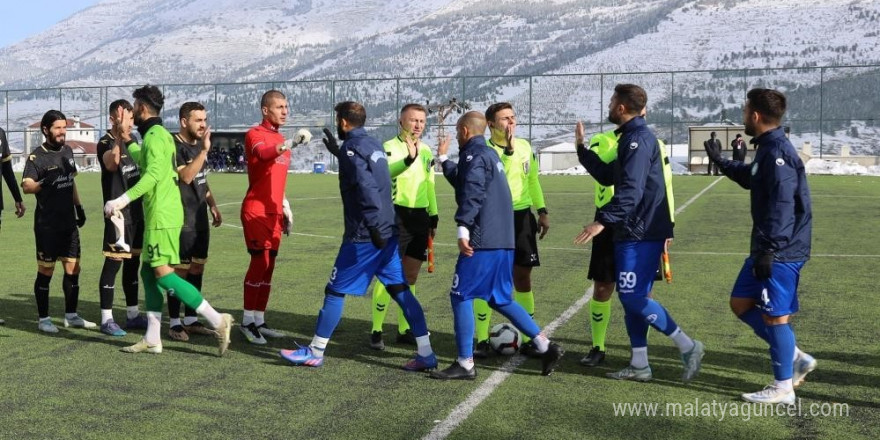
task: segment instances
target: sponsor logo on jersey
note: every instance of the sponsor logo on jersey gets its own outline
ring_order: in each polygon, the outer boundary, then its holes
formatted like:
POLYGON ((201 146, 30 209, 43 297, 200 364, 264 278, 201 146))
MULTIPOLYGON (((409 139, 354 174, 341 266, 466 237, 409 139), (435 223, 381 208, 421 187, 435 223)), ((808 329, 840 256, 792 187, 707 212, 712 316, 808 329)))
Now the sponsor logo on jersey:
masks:
POLYGON ((632 150, 637 149, 639 145, 638 144, 637 142, 632 142, 629 146, 630 149, 632 150))
POLYGON ((381 161, 387 161, 386 156, 383 151, 376 151, 371 154, 370 158, 372 162, 377 163, 381 161))
POLYGON ((777 158, 775 162, 777 166, 781 166, 785 165, 785 162, 783 158, 777 158))

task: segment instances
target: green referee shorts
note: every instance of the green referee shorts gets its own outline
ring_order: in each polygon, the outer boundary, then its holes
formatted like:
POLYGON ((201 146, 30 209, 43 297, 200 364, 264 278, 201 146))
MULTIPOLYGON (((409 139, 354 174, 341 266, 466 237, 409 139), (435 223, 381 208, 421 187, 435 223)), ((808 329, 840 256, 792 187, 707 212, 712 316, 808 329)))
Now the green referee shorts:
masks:
POLYGON ((162 229, 144 230, 143 251, 142 257, 144 262, 148 263, 152 268, 168 265, 176 265, 180 263, 179 250, 179 241, 181 228, 168 228, 162 229))

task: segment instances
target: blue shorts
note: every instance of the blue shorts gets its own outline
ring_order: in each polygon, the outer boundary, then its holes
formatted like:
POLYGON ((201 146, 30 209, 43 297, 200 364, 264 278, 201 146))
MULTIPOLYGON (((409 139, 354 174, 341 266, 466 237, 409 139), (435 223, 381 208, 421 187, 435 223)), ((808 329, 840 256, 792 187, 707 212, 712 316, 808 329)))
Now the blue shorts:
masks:
POLYGON ((327 285, 327 289, 340 294, 355 295, 365 295, 374 276, 376 276, 384 285, 407 284, 403 272, 398 249, 398 237, 394 236, 388 239, 384 248, 378 249, 370 242, 359 243, 347 242, 342 243, 327 285))
POLYGON ((664 246, 665 240, 656 241, 615 241, 614 246, 614 262, 617 274, 616 285, 619 295, 636 295, 645 297, 649 295, 652 289, 658 266, 664 246))
POLYGON ((460 254, 456 264, 450 295, 460 297, 464 300, 481 299, 488 301, 493 300, 495 304, 504 305, 511 303, 513 285, 512 276, 514 253, 514 249, 494 249, 490 250, 476 250, 471 258, 460 254))
POLYGON ((753 273, 753 267, 754 261, 752 257, 747 257, 744 263, 731 293, 732 298, 746 298, 755 300, 757 307, 761 309, 764 314, 774 317, 789 315, 797 312, 799 308, 797 293, 800 271, 806 262, 790 262, 786 263, 774 262, 772 268, 772 277, 767 280, 758 280, 753 273))

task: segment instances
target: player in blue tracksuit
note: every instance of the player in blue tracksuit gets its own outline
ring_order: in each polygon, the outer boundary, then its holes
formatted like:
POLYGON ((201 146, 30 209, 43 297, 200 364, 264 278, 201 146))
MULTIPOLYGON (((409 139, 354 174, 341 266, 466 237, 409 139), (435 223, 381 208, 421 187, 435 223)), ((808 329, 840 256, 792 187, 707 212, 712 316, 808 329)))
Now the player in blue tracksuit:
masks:
POLYGON ((445 176, 455 189, 455 195, 458 206, 455 217, 458 227, 458 243, 460 252, 450 293, 454 319, 454 327, 458 356, 451 366, 441 371, 432 371, 430 376, 439 379, 475 379, 476 373, 473 358, 473 339, 474 330, 473 299, 482 299, 510 320, 520 331, 533 339, 542 358, 542 375, 550 375, 565 351, 558 344, 550 342, 524 308, 512 300, 512 270, 514 251, 514 219, 511 195, 503 167, 496 152, 488 146, 483 135, 487 125, 485 117, 480 112, 472 111, 462 116, 456 125, 457 139, 460 146, 458 164, 451 163, 446 155, 449 144, 447 139, 442 140, 438 150, 445 176))
POLYGON ((340 149, 331 133, 326 129, 324 142, 330 152, 338 158, 340 190, 343 203, 345 230, 342 243, 326 288, 323 307, 319 313, 314 337, 310 345, 292 350, 281 350, 281 356, 296 365, 319 367, 323 364, 324 351, 342 315, 345 295, 361 296, 366 293, 374 275, 385 285, 388 292, 401 308, 416 338, 418 353, 403 366, 408 371, 423 371, 437 367, 437 360, 431 348, 423 309, 411 292, 404 276, 398 252, 398 234, 392 202, 390 174, 385 152, 381 144, 367 134, 363 126, 366 119, 365 109, 360 103, 348 101, 335 105, 338 136, 344 141, 340 149))
POLYGON ((745 260, 731 293, 730 306, 735 315, 752 328, 757 335, 769 344, 775 382, 761 391, 741 395, 746 401, 762 403, 795 403, 794 388, 802 383, 806 375, 816 367, 816 360, 796 347, 794 332, 789 323, 791 315, 799 310, 797 291, 800 272, 810 255, 812 215, 810 194, 803 163, 779 124, 786 109, 786 98, 780 92, 769 89, 754 89, 748 92, 744 113, 745 131, 757 146, 755 157, 751 164, 722 158, 717 152, 711 152, 710 157, 728 177, 750 191, 752 224, 750 256, 745 260))
POLYGON ((614 262, 617 274, 617 291, 625 312, 625 322, 632 349, 631 363, 621 371, 607 374, 613 379, 647 381, 653 378, 647 355, 647 330, 650 326, 670 337, 679 348, 684 366, 682 380, 689 383, 699 372, 704 351, 703 344, 687 336, 675 322, 666 309, 650 296, 657 267, 666 239, 672 238, 673 227, 665 184, 659 143, 641 115, 647 103, 647 95, 640 86, 629 84, 617 84, 609 106, 609 121, 620 126, 615 132, 619 135, 616 160, 613 164, 613 181, 615 192, 612 201, 599 211, 597 220, 586 226, 581 234, 576 237, 575 243, 585 243, 600 233, 607 227, 612 227, 614 235, 614 262))

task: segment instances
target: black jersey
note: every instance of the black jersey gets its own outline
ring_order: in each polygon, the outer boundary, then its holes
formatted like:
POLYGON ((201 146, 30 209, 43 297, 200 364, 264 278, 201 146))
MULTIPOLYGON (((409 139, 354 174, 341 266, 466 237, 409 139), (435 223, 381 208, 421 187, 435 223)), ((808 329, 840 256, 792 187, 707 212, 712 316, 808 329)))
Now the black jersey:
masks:
MULTIPOLYGON (((115 198, 119 197, 136 184, 140 178, 140 172, 136 163, 129 153, 128 146, 135 143, 134 141, 120 145, 120 161, 116 171, 112 172, 107 169, 103 159, 104 154, 112 149, 116 141, 109 131, 98 141, 97 156, 101 171, 102 194, 104 203, 115 198)), ((142 221, 143 215, 141 200, 138 199, 122 210, 126 223, 131 223, 142 221)))
MULTIPOLYGON (((201 168, 194 177, 191 183, 186 184, 182 179, 178 179, 184 211, 184 229, 209 230, 207 195, 208 188, 207 181, 207 163, 203 163, 201 168)), ((201 141, 194 145, 185 142, 177 133, 174 137, 177 151, 177 165, 179 170, 191 163, 202 150, 201 141)))
POLYGON ((35 194, 37 205, 34 218, 35 229, 67 230, 76 228, 76 221, 74 211, 74 178, 77 174, 77 169, 73 157, 72 149, 66 145, 55 151, 48 148, 46 143, 33 150, 29 156, 24 169, 23 178, 28 178, 41 183, 41 190, 35 194))

